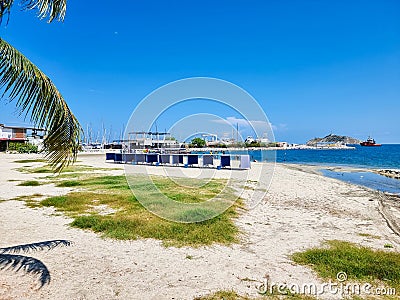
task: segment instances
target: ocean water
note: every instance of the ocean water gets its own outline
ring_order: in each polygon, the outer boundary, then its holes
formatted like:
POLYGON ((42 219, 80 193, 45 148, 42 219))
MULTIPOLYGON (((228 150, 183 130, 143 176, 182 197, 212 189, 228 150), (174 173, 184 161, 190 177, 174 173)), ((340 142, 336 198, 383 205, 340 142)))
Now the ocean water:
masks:
POLYGON ((322 169, 323 175, 328 177, 338 179, 347 182, 371 188, 379 191, 386 192, 400 196, 400 180, 386 177, 375 173, 369 172, 340 172, 322 169))
POLYGON ((275 151, 261 150, 255 150, 247 152, 250 154, 251 160, 264 161, 270 161, 274 159, 274 154, 267 152, 272 152, 276 153, 276 162, 319 165, 334 166, 347 166, 374 169, 400 169, 400 144, 386 144, 379 147, 364 147, 356 144, 356 150, 279 150, 275 151))
POLYGON ((396 169, 400 170, 400 144, 386 144, 379 147, 365 147, 356 145, 354 150, 279 150, 275 151, 259 150, 247 151, 252 160, 261 161, 271 161, 275 160, 279 163, 288 163, 317 165, 321 166, 321 171, 325 176, 335 178, 343 181, 394 194, 400 195, 400 180, 388 178, 368 171, 367 169, 396 169), (365 168, 366 172, 337 172, 324 169, 329 166, 337 166, 365 168))

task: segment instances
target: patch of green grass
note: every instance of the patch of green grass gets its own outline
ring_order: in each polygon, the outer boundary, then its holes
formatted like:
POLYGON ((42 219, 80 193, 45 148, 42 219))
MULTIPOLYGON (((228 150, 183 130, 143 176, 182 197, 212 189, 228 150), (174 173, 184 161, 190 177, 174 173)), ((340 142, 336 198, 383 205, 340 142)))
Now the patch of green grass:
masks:
MULTIPOLYGON (((134 197, 124 176, 93 176, 78 180, 72 180, 60 181, 56 186, 79 186, 80 191, 75 191, 63 196, 51 197, 40 202, 40 206, 51 206, 62 212, 74 218, 72 226, 84 229, 89 229, 99 233, 106 237, 124 240, 142 238, 153 238, 161 240, 165 246, 194 246, 209 245, 215 243, 228 244, 237 242, 238 229, 234 224, 232 219, 237 215, 235 206, 228 209, 221 215, 203 222, 186 224, 171 222, 156 216, 145 209, 134 197), (108 215, 101 215, 94 207, 99 205, 109 207, 114 212, 108 215)), ((212 180, 202 186, 194 188, 178 185, 171 179, 159 177, 153 177, 153 182, 164 194, 177 201, 196 203, 206 201, 221 192, 227 182, 223 180, 212 180)), ((184 220, 207 216, 208 210, 194 209, 183 213, 180 217, 184 220)), ((138 178, 135 187, 143 189, 149 188, 146 184, 138 178)), ((237 198, 230 189, 224 196, 237 198)), ((193 180, 192 185, 197 180, 193 180)))
POLYGON ((27 206, 31 208, 41 207, 39 199, 44 197, 44 195, 38 193, 34 193, 36 194, 30 195, 19 196, 10 200, 23 201, 24 201, 26 205, 27 206))
POLYGON ((118 190, 124 192, 130 191, 129 192, 129 194, 131 194, 130 189, 125 176, 113 176, 109 175, 111 176, 97 176, 89 177, 85 179, 81 180, 81 185, 91 190, 102 190, 110 192, 110 190, 114 190, 112 191, 118 190))
POLYGON ((36 163, 40 162, 43 163, 47 161, 44 159, 24 159, 22 160, 17 160, 13 162, 16 163, 36 163))
MULTIPOLYGON (((122 170, 119 168, 101 168, 84 165, 71 165, 61 170, 61 174, 70 173, 75 173, 93 171, 91 172, 100 171, 101 171, 122 170)), ((48 165, 43 165, 45 166, 34 167, 30 166, 26 166, 16 169, 19 171, 25 173, 38 173, 36 174, 50 173, 55 174, 54 170, 48 165)), ((56 173, 56 174, 60 175, 60 173, 56 173)))
POLYGON ((315 299, 317 298, 311 296, 305 295, 296 294, 282 295, 263 295, 255 298, 251 297, 245 296, 240 295, 234 291, 217 291, 217 292, 207 295, 199 297, 194 298, 194 300, 260 300, 267 299, 276 300, 281 299, 304 300, 310 300, 315 299))
MULTIPOLYGON (((17 170, 21 172, 28 173, 36 173, 40 174, 45 173, 54 173, 54 170, 48 165, 44 165, 46 166, 34 167, 26 167, 18 168, 17 170)), ((89 166, 83 165, 72 165, 65 168, 60 172, 62 173, 66 173, 79 172, 92 171, 100 169, 89 166)))
POLYGON ((260 280, 249 278, 250 277, 246 277, 244 278, 240 278, 239 277, 240 281, 251 282, 257 282, 260 280))
MULTIPOLYGON (((72 172, 68 173, 58 173, 49 175, 45 177, 44 178, 56 184, 60 183, 60 180, 66 179, 71 180, 80 180, 85 179, 92 178, 96 176, 102 176, 102 174, 101 173, 91 172, 86 173, 84 172, 72 172)), ((97 168, 96 170, 93 171, 97 171, 97 168)))
POLYGON ((46 199, 41 201, 40 204, 43 206, 48 207, 52 206, 56 208, 62 208, 61 211, 66 212, 74 212, 79 211, 84 207, 85 207, 87 200, 82 197, 77 197, 76 192, 75 194, 63 196, 58 196, 50 197, 46 199))
POLYGON ((400 253, 390 252, 379 250, 373 250, 369 248, 360 246, 347 242, 334 240, 327 242, 328 248, 315 248, 307 250, 303 252, 293 254, 292 259, 297 263, 304 265, 309 265, 314 270, 323 278, 336 279, 338 272, 345 272, 350 280, 371 282, 376 280, 385 282, 385 284, 398 288, 400 287, 400 253))
POLYGON ((25 195, 16 197, 10 200, 24 201, 29 200, 33 198, 39 198, 44 196, 44 195, 37 193, 30 195, 25 195))
POLYGON ((32 181, 25 181, 17 185, 20 186, 39 186, 42 184, 38 181, 30 180, 32 181))
POLYGON ((76 180, 65 180, 67 181, 63 181, 55 185, 58 187, 73 187, 80 186, 81 184, 81 182, 76 180))
POLYGON ((376 239, 381 239, 381 237, 379 236, 366 233, 358 233, 359 236, 371 238, 376 239))
MULTIPOLYGON (((177 201, 185 203, 196 203, 209 200, 210 199, 221 192, 224 187, 226 183, 226 180, 216 179, 210 181, 198 179, 199 180, 187 179, 180 179, 176 182, 170 178, 153 176, 152 178, 153 182, 158 189, 164 194, 171 199, 177 201)), ((201 211, 196 211, 192 213, 199 214, 207 214, 207 212, 201 211)))
POLYGON ((245 296, 241 296, 234 291, 218 291, 212 294, 194 298, 194 300, 223 300, 221 299, 228 300, 250 300, 252 299, 245 296))
POLYGON ((208 245, 215 243, 229 244, 237 241, 235 236, 238 231, 228 218, 224 217, 219 217, 199 223, 177 223, 164 220, 154 216, 147 212, 132 216, 117 217, 109 216, 105 217, 96 215, 88 216, 81 216, 76 218, 72 225, 76 227, 90 229, 96 232, 101 232, 104 236, 124 240, 142 238, 154 238, 163 241, 165 246, 195 246, 208 245))

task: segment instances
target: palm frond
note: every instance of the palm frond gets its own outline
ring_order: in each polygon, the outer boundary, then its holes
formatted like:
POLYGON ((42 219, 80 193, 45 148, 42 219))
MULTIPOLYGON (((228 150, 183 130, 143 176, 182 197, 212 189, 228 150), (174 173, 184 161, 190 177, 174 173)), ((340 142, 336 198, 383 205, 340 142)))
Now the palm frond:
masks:
MULTIPOLYGON (((39 18, 43 19, 48 17, 48 23, 52 22, 55 18, 59 21, 63 21, 66 13, 67 0, 21 0, 20 2, 22 9, 26 10, 30 10, 37 9, 39 13, 38 14, 39 18)), ((0 0, 0 24, 4 15, 9 15, 11 8, 14 4, 14 0, 0 0)))
POLYGON ((9 17, 11 8, 14 1, 15 0, 0 0, 0 23, 1 25, 4 15, 6 15, 8 16, 7 23, 8 24, 9 17))
POLYGON ((63 21, 65 16, 66 10, 67 0, 22 0, 22 8, 29 10, 34 9, 39 9, 39 18, 43 19, 49 16, 49 23, 53 21, 54 19, 58 19, 59 21, 63 21))
POLYGON ((29 274, 38 275, 41 286, 42 287, 50 282, 51 277, 49 271, 45 265, 39 260, 32 257, 24 256, 20 255, 4 254, 0 254, 0 270, 11 269, 17 271, 23 271, 29 274))
POLYGON ((69 246, 73 243, 72 242, 67 240, 49 240, 51 241, 47 241, 35 243, 20 245, 9 247, 4 248, 0 248, 0 254, 5 253, 17 253, 21 252, 28 253, 26 252, 41 250, 46 249, 50 250, 55 248, 59 246, 69 246))
POLYGON ((0 88, 4 91, 2 98, 7 96, 11 101, 16 100, 16 106, 20 110, 20 114, 25 113, 25 117, 30 113, 30 120, 37 126, 47 128, 48 133, 44 141, 44 152, 51 165, 56 171, 60 171, 66 166, 75 161, 79 146, 82 129, 78 121, 71 111, 60 93, 50 79, 21 53, 1 38, 0 40, 0 88))

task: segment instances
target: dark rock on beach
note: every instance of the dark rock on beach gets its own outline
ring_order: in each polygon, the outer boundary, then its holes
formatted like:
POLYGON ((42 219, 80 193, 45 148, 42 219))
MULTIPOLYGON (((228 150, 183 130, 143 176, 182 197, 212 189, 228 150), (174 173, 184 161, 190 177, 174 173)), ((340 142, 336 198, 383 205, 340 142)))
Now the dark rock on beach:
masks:
POLYGON ((398 179, 400 180, 400 171, 398 170, 393 170, 388 169, 384 170, 376 170, 375 172, 378 174, 391 178, 398 179))

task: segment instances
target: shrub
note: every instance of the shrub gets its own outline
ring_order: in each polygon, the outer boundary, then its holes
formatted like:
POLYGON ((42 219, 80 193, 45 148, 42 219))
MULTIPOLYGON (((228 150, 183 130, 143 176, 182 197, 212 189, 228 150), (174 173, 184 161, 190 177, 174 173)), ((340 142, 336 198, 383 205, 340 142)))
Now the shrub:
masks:
POLYGON ((35 145, 28 143, 22 143, 14 142, 10 142, 8 146, 8 150, 11 151, 16 151, 19 153, 38 153, 38 147, 35 145))

